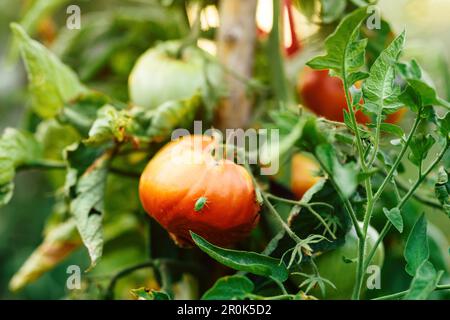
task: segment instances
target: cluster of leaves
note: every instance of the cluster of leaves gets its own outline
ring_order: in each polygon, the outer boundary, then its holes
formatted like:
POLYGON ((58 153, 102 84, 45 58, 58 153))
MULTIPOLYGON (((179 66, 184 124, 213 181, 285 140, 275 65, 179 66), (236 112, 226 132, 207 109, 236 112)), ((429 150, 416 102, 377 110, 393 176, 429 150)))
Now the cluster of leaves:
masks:
MULTIPOLYGON (((403 207, 419 186, 439 164, 449 148, 448 113, 449 103, 438 97, 434 88, 423 76, 423 72, 415 61, 408 63, 398 62, 406 38, 404 31, 381 52, 368 69, 364 69, 367 39, 360 39, 360 27, 367 15, 367 8, 360 8, 344 18, 335 31, 326 41, 326 55, 312 59, 308 64, 312 68, 330 70, 330 74, 342 79, 350 107, 349 112, 345 112, 345 125, 351 136, 345 135, 337 128, 326 130, 327 136, 319 128, 328 124, 289 111, 271 114, 276 126, 282 129, 281 152, 293 151, 296 147, 312 153, 318 161, 327 178, 329 186, 338 194, 336 205, 331 201, 323 180, 310 190, 301 201, 287 201, 283 198, 272 197, 276 200, 293 204, 285 225, 281 220, 282 231, 270 242, 263 255, 246 252, 239 252, 215 247, 197 236, 193 235, 195 242, 202 250, 221 263, 237 270, 267 277, 279 284, 285 280, 273 274, 280 274, 278 268, 283 267, 283 274, 292 272, 291 267, 301 264, 303 256, 309 257, 313 253, 335 248, 353 223, 359 237, 359 251, 357 261, 358 272, 353 297, 359 298, 364 273, 380 243, 393 225, 399 233, 403 233, 403 207), (387 184, 397 187, 392 177, 397 176, 402 157, 409 151, 409 161, 418 168, 417 181, 407 189, 403 197, 397 189, 398 196, 397 205, 391 208, 383 208, 387 221, 374 247, 370 252, 365 252, 368 227, 372 217, 374 205, 380 198, 387 184), (334 242, 314 234, 304 215, 298 214, 302 207, 310 208, 307 204, 314 198, 318 201, 325 198, 333 206, 342 236, 334 242), (386 116, 405 106, 416 115, 415 124, 407 136, 399 126, 382 122, 386 116), (399 139, 393 145, 400 145, 393 161, 390 154, 382 149, 381 137, 387 134, 399 139), (373 123, 365 127, 358 125, 354 116, 358 109, 371 116, 373 123), (436 135, 415 134, 418 124, 436 126, 436 135), (387 172, 383 181, 377 186, 374 176, 380 172, 379 162, 387 172), (439 150, 427 168, 422 168, 433 146, 439 150), (335 149, 339 144, 348 145, 355 151, 343 154, 335 149), (277 251, 282 253, 278 264, 274 265, 269 256, 277 256, 277 251), (437 116, 434 106, 443 107, 444 116, 437 116), (354 84, 364 79, 362 90, 355 89, 354 84), (290 252, 289 264, 285 264, 284 256, 290 252), (365 221, 360 226, 358 219, 365 221), (339 212, 345 212, 343 216, 339 217, 339 212)), ((413 277, 410 288, 406 291, 392 296, 408 299, 427 299, 434 290, 441 288, 439 284, 444 270, 437 271, 435 266, 429 261, 430 254, 428 244, 426 218, 422 214, 410 231, 404 252, 407 273, 413 277)), ((207 292, 206 297, 227 298, 256 298, 249 281, 240 275, 219 280, 214 287, 207 292)), ((436 187, 436 193, 442 205, 441 209, 447 213, 448 189, 448 175, 442 169, 436 187)), ((261 191, 268 211, 280 215, 270 203, 270 196, 261 191)), ((302 295, 291 295, 281 286, 282 296, 287 299, 298 299, 302 295)), ((321 210, 319 216, 327 217, 331 213, 321 210)), ((319 283, 327 282, 319 276, 319 283)))
MULTIPOLYGON (((358 154, 358 166, 364 180, 366 201, 363 215, 364 225, 360 239, 360 257, 357 262, 362 272, 373 256, 373 249, 368 259, 364 258, 364 246, 367 228, 372 216, 374 203, 378 200, 387 184, 391 183, 403 155, 410 149, 409 159, 418 169, 418 180, 403 197, 399 197, 397 206, 390 209, 383 208, 388 220, 381 234, 380 242, 392 225, 400 232, 403 232, 402 208, 411 195, 432 170, 437 166, 449 148, 449 140, 447 124, 449 104, 438 97, 433 86, 424 79, 423 72, 415 61, 406 64, 398 61, 405 40, 405 32, 401 33, 378 57, 367 72, 361 69, 364 65, 364 49, 368 41, 359 38, 359 26, 367 15, 366 9, 362 8, 355 11, 345 18, 334 33, 326 41, 327 54, 312 60, 308 63, 311 67, 319 69, 329 69, 331 74, 342 79, 347 96, 348 104, 352 106, 349 112, 345 114, 345 124, 355 135, 355 148, 358 154), (385 115, 393 112, 405 105, 416 114, 415 124, 407 137, 400 128, 382 123, 385 115), (380 147, 381 131, 400 136, 401 149, 394 162, 388 161, 380 147), (383 159, 389 173, 374 194, 373 185, 371 178, 377 159, 383 159), (372 116, 374 130, 361 129, 356 122, 355 113, 358 109, 372 116), (428 121, 437 127, 438 134, 436 138, 429 134, 425 136, 416 133, 417 125, 422 121, 428 121), (423 164, 431 148, 438 140, 441 149, 427 169, 423 172, 423 164), (433 106, 441 106, 446 110, 443 118, 436 116, 433 106), (353 84, 364 78, 362 91, 352 88, 353 84)), ((438 277, 428 289, 418 289, 423 278, 436 277, 436 272, 430 264, 424 262, 428 259, 410 253, 413 251, 428 255, 420 246, 426 246, 426 228, 420 231, 425 237, 418 236, 416 228, 420 228, 420 219, 410 235, 404 255, 408 264, 406 271, 414 277, 410 290, 407 295, 408 298, 422 298, 429 295, 436 286, 438 277), (414 246, 414 240, 421 243, 414 246)), ((320 157, 320 150, 315 150, 323 169, 329 172, 320 157)), ((358 297, 360 288, 355 288, 354 297, 358 297)), ((338 180, 336 174, 330 173, 331 179, 338 180)), ((337 189, 342 189, 336 184, 337 189)))
MULTIPOLYGON (((65 180, 64 184, 56 183, 58 188, 62 189, 63 195, 57 205, 63 208, 63 213, 54 213, 63 217, 59 224, 50 223, 43 243, 32 255, 11 281, 10 288, 17 290, 32 281, 64 259, 82 243, 87 247, 91 261, 91 267, 95 266, 102 255, 105 239, 103 229, 108 183, 111 174, 122 175, 135 175, 139 172, 126 172, 130 166, 143 168, 150 155, 159 148, 162 142, 167 141, 174 128, 190 128, 197 113, 205 107, 204 100, 199 96, 177 101, 169 101, 154 109, 149 110, 135 105, 129 106, 115 99, 91 89, 81 83, 75 72, 62 62, 57 56, 42 45, 28 36, 20 25, 12 24, 15 42, 20 51, 28 73, 32 111, 42 119, 35 134, 10 128, 6 130, 0 140, 1 193, 0 202, 2 206, 9 202, 13 194, 15 172, 20 169, 35 168, 65 170, 65 176, 58 175, 58 181, 65 180)), ((138 201, 134 201, 133 211, 140 209, 138 201)), ((137 199, 136 187, 133 187, 133 198, 137 199)), ((114 211, 124 207, 122 202, 114 211)), ((127 189, 126 185, 121 181, 122 188, 127 189)))

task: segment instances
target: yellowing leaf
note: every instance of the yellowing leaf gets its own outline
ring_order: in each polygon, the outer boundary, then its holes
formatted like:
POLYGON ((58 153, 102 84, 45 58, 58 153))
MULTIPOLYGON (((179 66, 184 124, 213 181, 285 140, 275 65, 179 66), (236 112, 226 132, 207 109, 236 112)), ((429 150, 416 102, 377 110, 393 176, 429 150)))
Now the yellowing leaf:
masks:
POLYGON ((10 282, 9 286, 12 291, 16 291, 22 288, 29 283, 32 282, 38 278, 44 273, 48 271, 63 260, 80 246, 81 241, 76 231, 74 220, 68 220, 68 221, 58 225, 49 230, 42 244, 37 248, 13 277, 10 282))

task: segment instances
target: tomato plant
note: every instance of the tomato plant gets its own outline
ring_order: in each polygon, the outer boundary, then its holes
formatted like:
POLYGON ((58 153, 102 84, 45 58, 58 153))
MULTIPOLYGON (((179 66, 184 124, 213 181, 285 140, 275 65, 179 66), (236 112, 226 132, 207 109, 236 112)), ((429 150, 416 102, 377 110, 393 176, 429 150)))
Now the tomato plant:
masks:
POLYGON ((64 26, 66 0, 11 4, 20 14, 5 31, 11 40, 7 50, 10 61, 17 64, 7 85, 13 89, 0 97, 0 106, 8 105, 7 114, 21 119, 19 125, 0 123, 3 133, 0 138, 0 220, 19 217, 5 227, 5 243, 18 239, 12 248, 0 248, 0 260, 11 261, 0 274, 0 285, 7 279, 10 287, 0 287, 0 296, 45 298, 57 282, 62 284, 53 298, 86 299, 289 299, 445 299, 449 297, 450 153, 449 74, 444 52, 435 51, 428 60, 410 49, 406 31, 396 32, 384 18, 371 12, 372 1, 273 1, 271 9, 257 15, 257 1, 125 1, 118 11, 104 1, 84 3, 80 29, 64 26), (67 274, 74 266, 82 270, 79 289, 65 288, 67 274), (33 239, 22 244, 22 234, 33 239), (22 85, 27 76, 28 91, 22 85), (43 228, 41 243, 36 245, 43 228))

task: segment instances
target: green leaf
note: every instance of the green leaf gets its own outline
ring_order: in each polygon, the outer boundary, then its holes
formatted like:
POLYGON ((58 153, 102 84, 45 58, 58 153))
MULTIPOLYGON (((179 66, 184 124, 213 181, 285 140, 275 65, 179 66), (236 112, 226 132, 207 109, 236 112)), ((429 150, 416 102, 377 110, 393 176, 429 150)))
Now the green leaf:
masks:
POLYGON ((404 297, 404 300, 426 300, 431 294, 435 289, 439 281, 440 275, 436 271, 433 265, 429 261, 425 261, 418 267, 408 292, 404 297))
POLYGON ((263 175, 267 169, 267 174, 271 174, 272 167, 265 168, 270 164, 282 162, 292 151, 294 147, 302 141, 303 129, 308 119, 306 116, 300 117, 292 112, 288 111, 277 111, 269 113, 274 123, 268 123, 266 127, 268 129, 276 129, 279 133, 279 139, 274 139, 270 136, 267 136, 263 143, 260 143, 258 150, 250 150, 253 152, 258 152, 259 162, 265 165, 260 169, 263 175))
POLYGON ((333 131, 329 130, 324 130, 320 122, 317 117, 309 117, 306 121, 305 125, 304 125, 301 139, 299 141, 298 145, 302 150, 314 153, 317 146, 321 144, 325 144, 333 141, 332 136, 333 131))
POLYGON ((341 17, 345 10, 347 4, 347 0, 321 0, 322 7, 321 8, 321 16, 323 23, 328 24, 333 22, 337 20, 341 17))
POLYGON ((195 233, 191 232, 191 235, 193 240, 201 250, 208 254, 208 255, 222 264, 236 270, 248 272, 258 275, 272 278, 282 282, 288 279, 288 272, 284 263, 274 258, 252 252, 241 251, 221 248, 210 243, 195 233))
POLYGON ((325 167, 326 171, 330 172, 334 181, 342 192, 345 197, 350 197, 354 192, 356 190, 357 184, 358 171, 354 163, 349 163, 342 165, 339 161, 335 152, 333 145, 329 144, 322 144, 316 147, 316 155, 321 164, 325 167))
POLYGON ((104 197, 110 154, 106 152, 102 154, 99 150, 87 148, 82 145, 73 145, 66 152, 66 158, 69 164, 66 180, 66 191, 71 200, 70 205, 70 211, 75 220, 78 231, 84 244, 88 250, 91 261, 91 268, 95 266, 102 254, 103 246, 102 218, 104 211, 104 197), (99 152, 102 155, 98 156, 99 152))
POLYGON ((132 119, 127 110, 116 110, 112 105, 107 105, 98 110, 97 118, 93 124, 89 132, 89 138, 83 142, 90 145, 99 145, 112 140, 113 139, 120 143, 125 140, 126 133, 129 128, 132 119))
POLYGON ((203 300, 235 300, 244 299, 254 290, 254 286, 252 282, 247 277, 238 275, 228 276, 220 278, 216 282, 202 297, 203 300))
POLYGON ((1 207, 7 204, 12 199, 14 188, 14 183, 10 182, 3 185, 0 185, 0 207, 1 207))
POLYGON ((427 221, 423 213, 419 218, 415 224, 408 237, 407 242, 405 248, 404 254, 407 264, 405 268, 406 272, 412 276, 416 274, 417 270, 429 257, 429 245, 427 235, 427 221))
POLYGON ((62 123, 72 125, 82 136, 87 136, 91 128, 97 117, 98 112, 103 106, 114 103, 109 97, 99 92, 88 92, 77 97, 77 98, 66 103, 58 115, 58 120, 62 123))
POLYGON ((387 208, 383 208, 383 211, 385 215, 395 228, 401 233, 403 232, 403 228, 404 226, 403 221, 400 210, 396 207, 389 210, 387 208))
POLYGON ((31 255, 13 277, 10 282, 9 286, 11 291, 16 291, 22 288, 29 283, 33 282, 43 274, 51 269, 63 260, 82 244, 77 233, 75 223, 73 219, 69 220, 51 227, 46 233, 43 243, 38 246, 31 255))
POLYGON ((381 53, 370 68, 369 76, 365 81, 362 88, 365 100, 364 109, 368 112, 374 112, 380 116, 385 108, 395 109, 403 106, 398 97, 401 91, 399 86, 395 81, 396 75, 395 71, 397 61, 403 49, 405 38, 405 32, 402 32, 397 38, 393 40, 389 46, 383 51, 381 53))
POLYGON ((151 111, 151 123, 147 133, 149 137, 158 141, 163 141, 169 137, 174 129, 179 128, 189 128, 193 121, 196 113, 202 105, 200 96, 197 95, 189 99, 174 101, 170 101, 162 104, 156 109, 151 111))
POLYGON ((14 186, 13 181, 16 169, 20 166, 30 164, 42 157, 42 148, 33 136, 29 133, 8 127, 0 138, 0 207, 8 203, 12 197, 14 186))
POLYGON ((422 79, 423 72, 422 72, 421 68, 418 63, 415 59, 410 60, 412 61, 406 62, 399 62, 397 65, 398 69, 400 73, 404 78, 411 79, 422 79))
POLYGON ((40 158, 42 151, 40 146, 34 137, 34 136, 27 132, 18 130, 13 128, 6 128, 0 139, 0 166, 3 172, 0 176, 0 184, 8 182, 10 176, 5 177, 5 168, 8 164, 4 163, 5 167, 1 166, 3 161, 8 162, 14 167, 30 163, 40 158))
POLYGON ((402 137, 404 134, 403 129, 399 126, 394 124, 388 123, 382 123, 380 127, 381 132, 385 132, 398 137, 402 137))
POLYGON ((48 119, 50 120, 41 121, 36 129, 36 138, 43 147, 44 156, 46 159, 59 160, 63 160, 63 150, 69 145, 75 142, 80 140, 80 136, 74 128, 68 125, 61 124, 60 122, 55 119, 48 119), (56 136, 59 139, 55 139, 56 136))
POLYGON ((410 143, 410 148, 411 152, 409 156, 410 161, 417 166, 420 166, 425 158, 427 157, 429 151, 436 141, 432 135, 428 134, 427 135, 421 134, 416 134, 412 139, 410 143))
POLYGON ((76 97, 87 90, 79 81, 75 73, 68 67, 61 62, 57 57, 41 44, 31 39, 19 24, 14 23, 10 25, 15 39, 18 43, 27 70, 29 81, 29 85, 32 97, 32 105, 35 112, 43 118, 50 118, 55 116, 65 103, 76 97))
MULTIPOLYGON (((381 132, 389 133, 390 134, 396 137, 401 138, 404 136, 404 132, 402 128, 398 125, 392 123, 388 123, 385 122, 381 123, 380 128, 381 132)), ((366 126, 370 128, 375 128, 376 126, 376 124, 375 123, 371 123, 366 126)))
MULTIPOLYGON (((354 11, 345 17, 340 23, 333 34, 330 35, 325 41, 326 54, 312 59, 306 64, 314 69, 329 69, 333 71, 333 75, 339 76, 342 80, 352 76, 352 74, 358 72, 360 68, 364 65, 364 53, 367 42, 366 40, 359 40, 359 28, 362 22, 367 16, 367 8, 363 7, 354 11)), ((350 80, 347 85, 354 84, 350 80)), ((359 77, 356 77, 352 80, 354 81, 359 77)))
POLYGON ((440 167, 438 173, 438 179, 435 185, 435 193, 436 197, 438 200, 442 205, 444 211, 448 216, 450 219, 450 182, 447 171, 442 167, 440 167))
MULTIPOLYGON (((21 19, 20 22, 21 27, 29 34, 35 34, 39 24, 45 17, 51 16, 53 12, 66 3, 70 1, 67 0, 37 0, 32 2, 31 6, 27 6, 27 10, 21 19)), ((17 39, 13 39, 10 48, 10 57, 16 59, 18 52, 18 46, 17 39)))
POLYGON ((434 105, 445 107, 445 108, 450 110, 450 103, 444 100, 438 96, 435 88, 431 85, 427 83, 423 80, 415 79, 408 79, 407 81, 409 86, 411 87, 420 99, 420 104, 422 107, 434 105))
POLYGON ((153 290, 149 290, 145 288, 140 288, 136 289, 131 289, 131 294, 138 300, 170 300, 170 296, 167 293, 159 291, 153 290))
POLYGON ((424 107, 431 106, 441 106, 450 109, 450 103, 439 97, 435 88, 429 79, 424 76, 424 73, 418 63, 413 59, 410 63, 400 63, 397 65, 398 69, 408 85, 404 92, 401 94, 401 99, 407 106, 412 107, 413 111, 417 111, 424 107))
POLYGON ((437 122, 439 130, 439 132, 444 139, 450 139, 450 112, 447 112, 444 117, 440 118, 438 116, 437 122))

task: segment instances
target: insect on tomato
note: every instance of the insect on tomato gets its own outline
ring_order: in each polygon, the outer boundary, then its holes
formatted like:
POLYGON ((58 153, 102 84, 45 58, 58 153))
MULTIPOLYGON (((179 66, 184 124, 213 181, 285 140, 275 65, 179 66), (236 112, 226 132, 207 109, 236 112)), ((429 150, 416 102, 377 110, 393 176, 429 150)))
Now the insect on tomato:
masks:
POLYGON ((196 202, 194 208, 195 211, 198 212, 202 210, 207 204, 207 202, 208 202, 206 197, 200 197, 196 202))
POLYGON ((211 149, 218 144, 213 138, 208 136, 193 135, 183 137, 176 141, 171 142, 161 149, 148 164, 141 177, 139 188, 140 198, 145 210, 167 230, 176 243, 182 246, 189 246, 193 244, 189 231, 193 231, 216 245, 229 246, 246 237, 259 221, 259 205, 256 200, 255 190, 251 177, 245 168, 227 159, 216 159, 212 154, 211 149))

